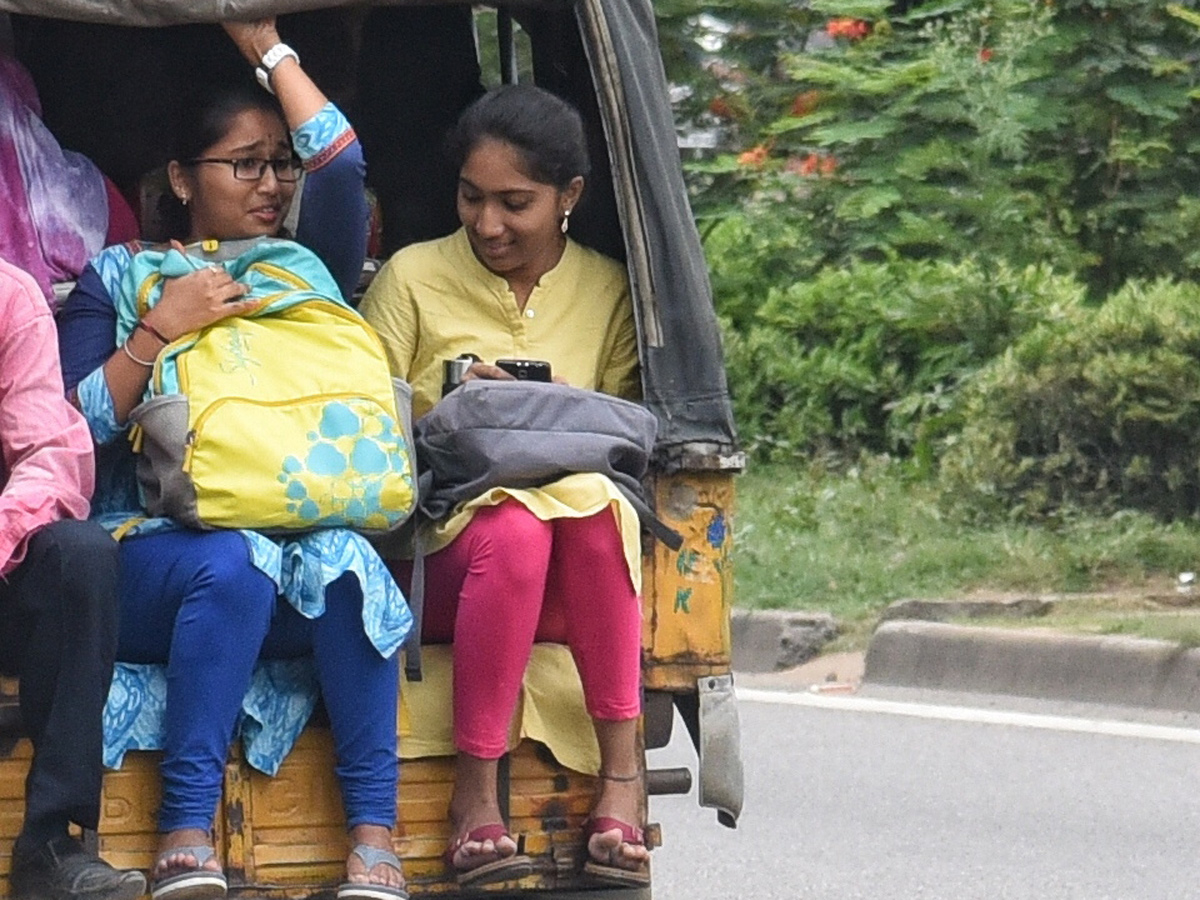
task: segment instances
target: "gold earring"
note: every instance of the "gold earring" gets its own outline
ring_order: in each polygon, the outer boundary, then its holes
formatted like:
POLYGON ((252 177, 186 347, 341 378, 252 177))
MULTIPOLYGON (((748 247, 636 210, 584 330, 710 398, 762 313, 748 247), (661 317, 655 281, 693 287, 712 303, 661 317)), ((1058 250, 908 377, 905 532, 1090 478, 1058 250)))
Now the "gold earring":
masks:
POLYGON ((561 231, 564 235, 568 233, 569 227, 569 217, 572 211, 571 208, 567 208, 564 212, 560 227, 561 231))

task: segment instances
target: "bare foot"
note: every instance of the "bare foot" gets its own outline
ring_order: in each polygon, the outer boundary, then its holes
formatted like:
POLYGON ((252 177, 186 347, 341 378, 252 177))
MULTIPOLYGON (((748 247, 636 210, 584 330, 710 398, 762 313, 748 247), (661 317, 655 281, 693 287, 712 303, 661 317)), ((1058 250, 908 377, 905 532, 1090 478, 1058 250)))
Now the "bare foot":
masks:
POLYGON ((201 829, 181 829, 165 833, 162 837, 159 846, 159 855, 155 865, 151 871, 151 879, 157 881, 198 869, 221 872, 221 866, 215 856, 201 864, 193 853, 171 852, 177 848, 211 846, 211 839, 208 831, 201 829))
MULTIPOLYGON (((395 888, 405 888, 405 880, 402 872, 389 862, 380 862, 368 869, 364 860, 357 854, 352 852, 346 862, 347 880, 352 883, 380 885, 395 888)), ((356 846, 360 844, 376 849, 394 852, 391 829, 376 825, 359 825, 350 830, 351 843, 356 846)))
MULTIPOLYGON (((640 779, 630 781, 602 779, 601 794, 591 814, 593 819, 609 817, 639 828, 641 819, 642 784, 640 779)), ((635 871, 645 867, 651 857, 645 845, 626 842, 619 829, 595 833, 588 840, 588 854, 595 862, 635 871)))

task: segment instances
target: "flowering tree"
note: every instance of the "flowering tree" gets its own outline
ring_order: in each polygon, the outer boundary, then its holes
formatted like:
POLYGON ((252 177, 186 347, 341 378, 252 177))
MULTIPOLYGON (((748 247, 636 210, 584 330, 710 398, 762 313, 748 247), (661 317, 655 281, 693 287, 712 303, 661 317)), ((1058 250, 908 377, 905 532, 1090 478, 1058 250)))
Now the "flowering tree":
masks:
POLYGON ((678 114, 693 127, 721 128, 724 152, 689 167, 696 209, 710 229, 733 218, 770 218, 800 249, 782 269, 796 278, 851 259, 950 258, 981 252, 1019 264, 1045 261, 1062 270, 1081 272, 1098 296, 1136 275, 1200 273, 1200 200, 1191 197, 1200 175, 1200 130, 1194 101, 1200 48, 1196 32, 1158 1, 1008 0, 910 3, 903 13, 890 0, 749 0, 721 3, 661 0, 658 9, 670 73, 690 88, 678 114))
POLYGON ((726 333, 727 358, 740 430, 752 449, 781 458, 817 453, 853 458, 860 449, 910 455, 931 470, 943 439, 964 425, 957 390, 1024 333, 1072 308, 1097 304, 1131 279, 1164 276, 1196 280, 1200 272, 1200 124, 1197 117, 1200 14, 1159 0, 757 0, 657 0, 667 71, 680 88, 677 112, 683 134, 717 135, 715 150, 691 154, 686 169, 726 333))

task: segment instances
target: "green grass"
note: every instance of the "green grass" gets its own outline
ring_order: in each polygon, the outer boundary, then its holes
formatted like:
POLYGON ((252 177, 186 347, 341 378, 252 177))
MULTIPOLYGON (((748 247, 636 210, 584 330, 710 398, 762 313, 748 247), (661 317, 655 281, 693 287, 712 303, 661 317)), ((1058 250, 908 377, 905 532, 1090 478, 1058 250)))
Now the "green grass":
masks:
MULTIPOLYGON (((1113 593, 1131 596, 1172 593, 1179 572, 1200 570, 1200 522, 1162 524, 1136 512, 1107 517, 1075 516, 1064 522, 1042 526, 1014 523, 970 525, 943 513, 934 483, 908 478, 902 465, 885 459, 868 461, 846 473, 832 474, 819 467, 754 466, 738 480, 738 505, 734 525, 737 602, 741 607, 825 610, 834 614, 847 628, 842 646, 861 646, 885 605, 902 598, 949 599, 981 594, 1035 594, 1113 593)), ((1079 621, 1063 619, 1063 626, 1087 631, 1109 626, 1113 633, 1144 634, 1163 627, 1153 614, 1130 613, 1097 623, 1085 604, 1079 621)), ((1175 638, 1200 644, 1200 612, 1195 620, 1177 624, 1175 638)))
POLYGON ((1091 599, 1084 604, 1082 600, 1076 608, 1054 609, 1044 617, 1021 619, 982 619, 964 620, 961 624, 1015 628, 1050 628, 1094 635, 1139 637, 1171 641, 1189 648, 1200 648, 1200 609, 1173 610, 1160 608, 1137 611, 1121 607, 1125 598, 1104 597, 1091 599))

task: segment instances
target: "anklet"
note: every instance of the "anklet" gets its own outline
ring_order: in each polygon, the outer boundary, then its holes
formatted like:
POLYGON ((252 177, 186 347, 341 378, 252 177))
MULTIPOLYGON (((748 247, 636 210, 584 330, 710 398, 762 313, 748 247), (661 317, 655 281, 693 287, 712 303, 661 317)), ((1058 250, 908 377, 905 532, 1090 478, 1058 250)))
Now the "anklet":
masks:
POLYGON ((600 772, 597 776, 603 780, 619 783, 628 783, 637 781, 642 777, 640 772, 631 775, 619 776, 600 772))

